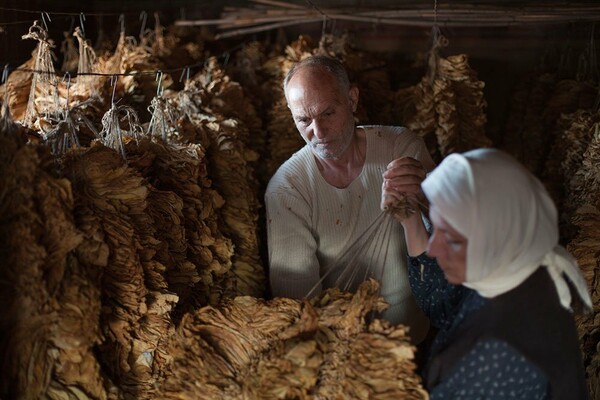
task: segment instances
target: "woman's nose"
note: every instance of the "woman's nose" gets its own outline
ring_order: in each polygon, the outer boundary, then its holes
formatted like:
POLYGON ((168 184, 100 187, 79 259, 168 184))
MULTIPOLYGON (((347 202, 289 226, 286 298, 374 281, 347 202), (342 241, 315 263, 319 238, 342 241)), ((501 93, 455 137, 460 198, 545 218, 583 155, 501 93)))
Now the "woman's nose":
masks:
POLYGON ((432 257, 436 257, 440 254, 438 253, 439 249, 439 236, 434 230, 433 234, 430 236, 426 250, 428 256, 432 257))

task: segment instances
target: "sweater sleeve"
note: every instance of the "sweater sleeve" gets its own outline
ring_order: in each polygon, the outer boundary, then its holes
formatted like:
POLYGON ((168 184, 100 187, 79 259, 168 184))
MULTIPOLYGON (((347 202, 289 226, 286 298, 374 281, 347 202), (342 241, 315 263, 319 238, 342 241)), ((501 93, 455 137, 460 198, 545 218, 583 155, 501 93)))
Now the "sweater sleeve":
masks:
POLYGON ((394 145, 394 158, 398 158, 408 156, 416 159, 421 162, 426 171, 430 172, 435 168, 435 164, 423 139, 419 136, 407 128, 403 128, 401 135, 398 135, 394 145))
POLYGON ((465 355, 454 367, 450 375, 443 381, 432 389, 430 395, 431 400, 486 399, 540 399, 538 400, 549 399, 549 382, 543 372, 530 362, 519 352, 504 341, 490 338, 478 341, 470 352, 465 355))
MULTIPOLYGON (((279 191, 275 192, 268 192, 265 196, 267 227, 269 266, 269 274, 272 296, 278 297, 304 298, 309 292, 319 282, 320 276, 319 264, 316 254, 317 244, 310 228, 310 208, 303 198, 291 192, 279 191)), ((322 285, 318 285, 313 294, 319 293, 322 285)))
POLYGON ((419 306, 429 318, 431 323, 438 328, 442 328, 446 327, 451 323, 458 312, 459 306, 468 289, 460 285, 452 285, 446 279, 443 272, 435 259, 427 256, 426 253, 423 253, 416 257, 408 257, 409 273, 409 282, 413 293, 419 306))

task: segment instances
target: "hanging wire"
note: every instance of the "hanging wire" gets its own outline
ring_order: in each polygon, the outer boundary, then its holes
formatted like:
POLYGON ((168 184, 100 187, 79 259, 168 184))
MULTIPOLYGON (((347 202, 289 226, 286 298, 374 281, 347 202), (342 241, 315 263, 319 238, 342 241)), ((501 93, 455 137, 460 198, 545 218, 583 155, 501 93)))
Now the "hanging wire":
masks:
POLYGON ((68 70, 65 74, 65 75, 63 78, 63 83, 64 83, 66 78, 68 78, 66 88, 67 92, 66 93, 66 99, 65 112, 68 112, 69 107, 69 103, 71 79, 71 75, 69 71, 68 70))
POLYGON ((48 13, 46 12, 41 12, 41 19, 45 30, 47 31, 49 30, 48 27, 46 20, 46 17, 51 23, 51 19, 48 13))
POLYGON ((0 22, 0 32, 2 26, 20 25, 23 24, 31 24, 31 19, 27 19, 29 20, 12 21, 6 22, 0 22))
MULTIPOLYGON (((9 91, 7 87, 4 94, 4 99, 0 111, 0 123, 6 124, 8 121, 8 116, 10 116, 9 105, 9 91)), ((6 64, 3 70, 0 84, 6 83, 9 75, 8 64, 6 64)), ((6 126, 5 127, 5 131, 7 131, 6 126)))
MULTIPOLYGON (((206 67, 208 59, 193 64, 183 65, 185 66, 158 70, 143 70, 120 73, 82 72, 72 72, 72 77, 85 76, 101 76, 113 78, 119 76, 138 76, 151 75, 155 76, 160 73, 176 73, 180 72, 186 75, 189 81, 190 72, 191 68, 202 67, 206 67)), ((14 71, 27 72, 37 74, 48 75, 54 71, 41 70, 33 68, 25 68, 19 67, 12 69, 10 68, 10 64, 7 64, 10 72, 14 71)), ((243 47, 248 42, 243 42, 224 51, 218 58, 225 58, 229 57, 231 53, 243 47)))
POLYGON ((70 21, 70 26, 68 31, 69 35, 71 35, 74 29, 75 22, 75 18, 72 16, 69 17, 70 21))
POLYGON ((438 22, 438 5, 437 0, 434 0, 433 11, 433 16, 432 35, 434 47, 437 43, 441 34, 441 33, 438 22))
POLYGON ((590 79, 595 83, 598 84, 600 83, 600 72, 598 69, 597 51, 595 37, 595 31, 596 23, 592 24, 589 44, 590 50, 589 49, 591 73, 590 79))
POLYGON ((157 85, 157 89, 156 96, 162 96, 163 92, 164 94, 164 88, 161 92, 161 88, 163 79, 163 72, 159 70, 156 74, 156 79, 154 79, 158 82, 157 85))
POLYGON ((7 81, 9 73, 9 64, 5 64, 2 75, 1 84, 3 84, 7 81))
POLYGON ((189 80, 190 74, 190 69, 189 67, 185 67, 182 71, 181 76, 180 74, 179 82, 181 83, 185 74, 186 78, 184 82, 186 85, 189 80))
POLYGON ((120 24, 121 29, 120 32, 123 33, 125 32, 125 14, 121 13, 119 16, 118 20, 120 24))
MULTIPOLYGON (((53 11, 31 10, 24 9, 5 7, 0 7, 0 10, 6 11, 10 11, 24 13, 39 14, 44 13, 48 15, 50 14, 54 15, 71 16, 78 16, 82 13, 78 12, 63 12, 53 11)), ((89 13, 89 12, 85 15, 92 16, 115 16, 123 14, 123 13, 107 12, 103 12, 89 13)), ((138 12, 133 11, 124 14, 130 15, 134 15, 138 12)))
POLYGON ((309 4, 312 8, 318 12, 323 16, 326 18, 328 18, 327 14, 325 13, 310 0, 305 0, 307 4, 309 4))
POLYGON ((81 30, 84 37, 86 36, 85 33, 84 22, 86 19, 84 12, 80 13, 79 17, 81 30))
POLYGON ((114 106, 114 101, 116 89, 117 83, 117 78, 116 74, 111 76, 110 85, 114 87, 113 88, 111 99, 111 104, 113 104, 114 106))
POLYGON ((147 17, 147 13, 146 11, 142 11, 140 12, 140 16, 139 18, 141 22, 141 26, 139 36, 141 38, 143 37, 146 29, 147 17))

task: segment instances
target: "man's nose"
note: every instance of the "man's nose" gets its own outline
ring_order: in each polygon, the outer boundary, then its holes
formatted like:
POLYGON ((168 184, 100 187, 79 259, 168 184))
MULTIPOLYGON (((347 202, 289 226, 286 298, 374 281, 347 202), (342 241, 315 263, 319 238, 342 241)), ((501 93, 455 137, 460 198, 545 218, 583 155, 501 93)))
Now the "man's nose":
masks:
POLYGON ((325 134, 325 130, 323 124, 316 120, 314 121, 313 122, 313 127, 312 125, 313 134, 318 140, 322 140, 323 139, 325 134))

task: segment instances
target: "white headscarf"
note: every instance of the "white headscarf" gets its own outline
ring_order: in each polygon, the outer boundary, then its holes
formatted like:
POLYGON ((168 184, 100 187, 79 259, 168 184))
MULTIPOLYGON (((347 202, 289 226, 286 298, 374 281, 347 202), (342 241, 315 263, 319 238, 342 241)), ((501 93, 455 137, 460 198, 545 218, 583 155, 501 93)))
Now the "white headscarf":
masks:
POLYGON ((423 190, 429 201, 439 210, 440 214, 454 229, 467 238, 466 279, 463 285, 475 290, 484 297, 491 298, 509 291, 519 285, 541 266, 546 267, 555 285, 563 307, 570 309, 571 295, 562 273, 568 277, 587 306, 591 309, 591 301, 585 281, 575 259, 559 244, 558 222, 556 207, 541 182, 508 154, 494 149, 479 149, 460 154, 450 154, 422 183, 423 190))

